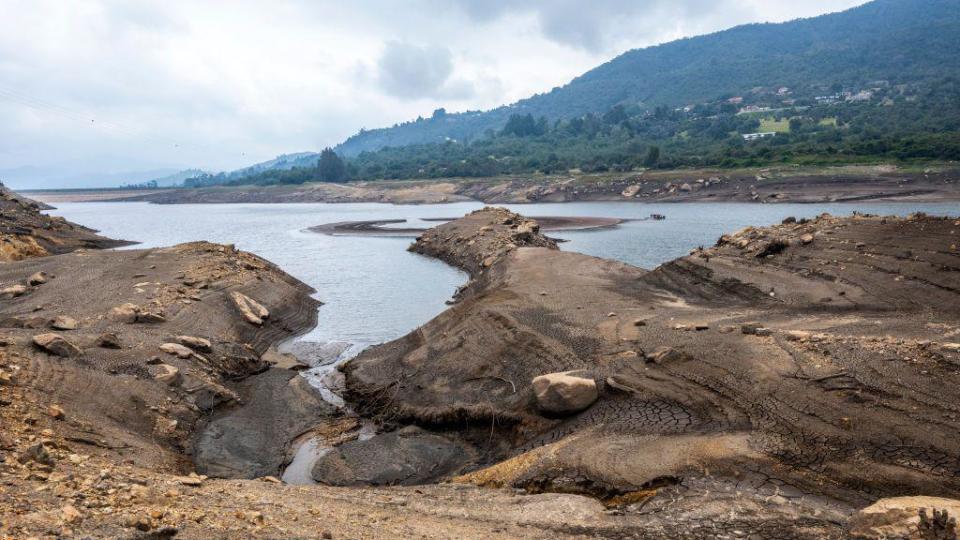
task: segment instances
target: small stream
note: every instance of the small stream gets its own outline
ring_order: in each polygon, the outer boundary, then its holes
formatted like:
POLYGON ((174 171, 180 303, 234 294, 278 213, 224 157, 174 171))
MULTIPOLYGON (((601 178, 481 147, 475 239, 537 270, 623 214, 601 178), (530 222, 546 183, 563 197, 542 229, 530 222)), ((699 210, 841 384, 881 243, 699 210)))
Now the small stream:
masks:
MULTIPOLYGON (((302 363, 311 367, 300 372, 326 402, 338 408, 347 416, 355 415, 342 397, 345 381, 338 367, 364 350, 356 344, 335 341, 323 343, 307 341, 297 338, 278 347, 281 353, 292 354, 302 363)), ((292 443, 297 449, 292 460, 284 470, 281 479, 288 484, 299 485, 315 484, 311 474, 314 464, 333 448, 321 437, 315 434, 307 433, 292 443)), ((357 434, 358 440, 367 440, 377 433, 376 423, 360 417, 360 427, 357 434)))

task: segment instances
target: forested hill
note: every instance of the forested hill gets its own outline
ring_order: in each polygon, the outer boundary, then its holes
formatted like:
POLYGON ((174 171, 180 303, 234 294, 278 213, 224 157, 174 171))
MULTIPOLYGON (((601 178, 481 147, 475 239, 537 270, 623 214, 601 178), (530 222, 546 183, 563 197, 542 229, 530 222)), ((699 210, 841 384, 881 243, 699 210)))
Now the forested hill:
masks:
POLYGON ((659 105, 684 106, 745 93, 756 87, 789 87, 795 96, 811 96, 841 87, 855 87, 880 79, 894 85, 960 74, 960 0, 877 0, 844 12, 777 24, 751 24, 707 35, 628 52, 588 72, 559 88, 492 111, 444 114, 388 128, 360 132, 336 148, 347 157, 384 147, 439 142, 449 139, 460 141, 480 138, 489 130, 500 130, 512 114, 528 114, 553 120, 606 111, 616 104, 638 105, 651 109, 659 105))

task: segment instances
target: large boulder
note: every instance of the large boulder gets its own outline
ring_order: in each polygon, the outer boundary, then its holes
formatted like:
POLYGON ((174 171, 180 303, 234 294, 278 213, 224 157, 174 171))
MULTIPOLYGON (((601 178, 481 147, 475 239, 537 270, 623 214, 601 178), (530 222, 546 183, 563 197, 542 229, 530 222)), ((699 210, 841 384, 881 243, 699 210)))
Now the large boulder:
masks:
POLYGON ((113 321, 130 324, 137 322, 137 317, 140 311, 140 307, 135 304, 130 303, 126 303, 119 306, 112 308, 108 314, 108 317, 113 321))
POLYGON ((579 412, 589 407, 599 398, 596 383, 593 378, 583 372, 571 371, 541 375, 533 379, 532 383, 538 406, 540 410, 547 413, 561 415, 579 412))
POLYGON ((180 373, 177 367, 167 364, 162 363, 151 366, 149 370, 154 379, 160 382, 170 385, 176 384, 180 379, 180 373))
POLYGON ((176 337, 176 339, 180 344, 201 352, 211 352, 212 348, 212 343, 207 339, 193 336, 181 335, 176 337))
POLYGON ((51 323, 51 328, 58 330, 75 330, 78 326, 78 322, 71 317, 63 315, 57 315, 51 323))
POLYGON ((882 499, 854 514, 849 521, 850 535, 854 538, 883 539, 892 538, 921 538, 919 531, 920 521, 920 510, 924 508, 927 516, 932 518, 934 510, 947 511, 950 517, 960 516, 960 500, 922 496, 908 496, 882 499))
POLYGON ((34 345, 50 354, 63 357, 77 357, 82 355, 81 349, 58 334, 54 333, 47 333, 34 336, 32 339, 34 345))
POLYGON ((164 352, 183 359, 191 358, 194 353, 191 349, 178 343, 164 343, 158 347, 164 352))
POLYGON ((36 286, 47 283, 49 276, 44 272, 40 271, 35 273, 28 277, 27 281, 30 286, 36 286))
POLYGON ((0 289, 0 297, 5 298, 15 298, 27 293, 28 289, 25 285, 12 285, 0 289))

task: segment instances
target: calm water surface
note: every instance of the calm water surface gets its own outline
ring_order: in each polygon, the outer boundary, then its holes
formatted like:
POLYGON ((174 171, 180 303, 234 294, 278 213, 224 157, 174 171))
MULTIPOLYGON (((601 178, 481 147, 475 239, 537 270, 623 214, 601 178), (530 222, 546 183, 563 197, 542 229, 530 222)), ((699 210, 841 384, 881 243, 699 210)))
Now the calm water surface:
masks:
MULTIPOLYGON (((330 236, 304 231, 310 226, 339 221, 407 218, 414 225, 433 226, 420 218, 457 217, 484 206, 478 203, 413 206, 378 204, 263 204, 153 205, 145 203, 62 203, 50 213, 99 230, 108 237, 139 241, 141 247, 159 247, 198 239, 232 244, 268 259, 316 289, 316 297, 324 303, 319 312, 319 325, 303 339, 316 342, 342 341, 354 344, 348 355, 370 345, 400 337, 440 313, 455 289, 466 281, 466 275, 438 261, 406 252, 412 238, 330 236)), ((529 216, 597 216, 639 219, 659 212, 667 217, 666 221, 631 221, 613 229, 551 233, 567 241, 561 248, 650 268, 686 253, 700 245, 712 245, 720 235, 746 226, 774 224, 789 216, 812 217, 824 212, 846 216, 855 210, 886 215, 905 215, 915 211, 960 216, 960 206, 955 203, 909 203, 770 205, 726 203, 658 204, 628 203, 568 203, 556 204, 508 205, 511 209, 529 216)))

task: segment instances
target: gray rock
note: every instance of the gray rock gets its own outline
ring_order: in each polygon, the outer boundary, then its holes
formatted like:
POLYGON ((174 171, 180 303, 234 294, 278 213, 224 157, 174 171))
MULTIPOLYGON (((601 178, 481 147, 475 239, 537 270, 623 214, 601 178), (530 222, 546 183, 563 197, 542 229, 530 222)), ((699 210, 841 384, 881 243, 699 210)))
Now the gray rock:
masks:
POLYGON ((538 407, 541 411, 553 414, 572 414, 588 408, 598 397, 596 382, 588 376, 572 371, 542 375, 533 379, 532 384, 538 407))
POLYGON ((28 291, 27 287, 23 285, 13 285, 0 289, 0 297, 7 298, 13 298, 18 297, 24 294, 28 291))
POLYGON ((99 336, 96 341, 96 346, 102 348, 114 349, 118 349, 123 348, 119 338, 116 334, 112 333, 104 333, 99 336))
POLYGON ((34 345, 48 353, 58 356, 65 357, 77 357, 82 355, 82 351, 76 346, 58 334, 54 333, 47 333, 34 336, 32 339, 34 345))
POLYGON ((141 323, 154 324, 166 322, 165 318, 162 314, 154 312, 142 311, 137 315, 136 322, 141 323))
POLYGON ((112 308, 108 314, 109 318, 114 321, 129 324, 135 323, 137 321, 137 317, 140 311, 140 307, 131 303, 126 303, 119 306, 112 308))
POLYGON ((317 461, 312 470, 312 477, 319 483, 336 486, 391 485, 414 485, 437 481, 458 471, 468 455, 464 447, 445 438, 416 427, 407 427, 400 430, 375 436, 368 440, 348 442, 332 450, 317 461))
POLYGON ((661 346, 646 355, 646 359, 657 364, 663 364, 682 359, 684 355, 679 351, 671 347, 661 346))
MULTIPOLYGON (((198 472, 215 477, 242 478, 256 478, 271 475, 278 476, 286 460, 286 452, 290 441, 317 425, 320 419, 333 414, 336 409, 324 401, 316 391, 297 373, 282 369, 270 369, 265 372, 245 379, 237 384, 237 390, 242 398, 242 405, 223 410, 199 431, 194 448, 194 459, 198 472)), ((216 404, 218 398, 209 389, 197 388, 189 376, 184 376, 183 388, 191 394, 198 406, 205 409, 216 404), (204 393, 210 394, 207 400, 200 399, 204 393)))
POLYGON ((61 330, 73 330, 77 328, 78 324, 76 320, 71 317, 63 315, 60 315, 55 317, 50 326, 54 329, 61 330))
POLYGON ((42 465, 53 466, 55 465, 55 460, 43 443, 37 443, 26 449, 20 456, 18 460, 23 464, 33 461, 42 465))
POLYGON ((183 359, 191 358, 194 354, 191 349, 177 343, 165 343, 159 346, 162 351, 183 359))
POLYGON ((181 344, 201 352, 212 352, 212 344, 208 339, 191 336, 181 335, 176 337, 176 340, 181 344))
POLYGON ((47 283, 49 277, 46 273, 41 271, 42 272, 37 272, 28 277, 27 282, 30 286, 35 286, 47 283))
POLYGON ((154 379, 160 382, 170 385, 176 384, 180 379, 180 372, 178 368, 169 364, 162 363, 151 366, 149 370, 154 379))
POLYGON ((262 325, 269 316, 269 311, 263 306, 249 297, 237 291, 230 292, 230 297, 241 314, 247 321, 258 326, 262 325))

